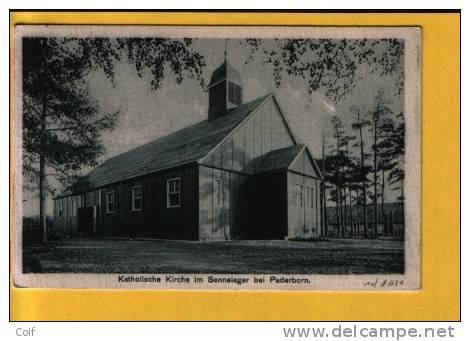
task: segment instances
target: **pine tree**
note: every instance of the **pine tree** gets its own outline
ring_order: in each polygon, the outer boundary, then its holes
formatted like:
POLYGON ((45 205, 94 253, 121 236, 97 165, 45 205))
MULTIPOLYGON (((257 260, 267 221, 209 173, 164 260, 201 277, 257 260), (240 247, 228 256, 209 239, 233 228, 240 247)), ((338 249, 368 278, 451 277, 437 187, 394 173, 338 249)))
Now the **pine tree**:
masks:
POLYGON ((390 137, 390 143, 388 151, 388 157, 389 155, 391 169, 388 175, 387 180, 390 185, 397 185, 391 189, 394 190, 400 190, 401 194, 397 199, 401 201, 402 207, 402 213, 403 225, 405 222, 405 209, 404 204, 405 200, 404 191, 404 183, 405 175, 404 171, 405 145, 405 126, 403 113, 400 113, 397 117, 397 123, 390 137))
POLYGON ((358 179, 362 184, 363 225, 364 238, 368 238, 367 213, 367 175, 369 170, 366 166, 365 162, 367 155, 365 152, 365 146, 364 129, 368 126, 370 126, 370 121, 364 119, 362 113, 363 109, 357 106, 352 106, 350 109, 352 115, 356 116, 356 121, 352 124, 352 128, 358 132, 359 141, 355 146, 359 148, 360 160, 360 171, 358 175, 358 179))
POLYGON ((343 188, 344 184, 343 167, 345 163, 344 160, 344 153, 342 149, 344 145, 344 126, 340 118, 336 115, 331 117, 331 121, 334 133, 333 136, 335 140, 334 149, 334 164, 335 170, 334 177, 331 182, 335 185, 334 197, 336 200, 336 213, 338 229, 338 233, 340 237, 343 237, 345 232, 344 226, 345 220, 343 207, 344 203, 344 199, 343 188))
POLYGON ((386 117, 382 117, 379 128, 379 132, 380 130, 378 145, 377 145, 379 161, 379 166, 378 168, 381 173, 381 215, 383 223, 384 229, 384 234, 387 235, 389 234, 387 223, 387 219, 385 211, 385 203, 386 179, 386 175, 393 167, 393 161, 394 157, 391 152, 391 150, 393 147, 393 141, 392 136, 394 129, 394 122, 392 118, 384 116, 386 117))
POLYGON ((325 136, 323 131, 322 134, 322 158, 321 163, 323 180, 322 183, 321 197, 322 215, 322 224, 323 230, 322 236, 327 236, 328 234, 328 219, 327 215, 326 198, 326 186, 325 159, 325 136))
POLYGON ((348 193, 345 196, 345 216, 347 221, 345 221, 345 226, 349 224, 349 233, 352 234, 353 227, 352 222, 353 218, 352 207, 352 197, 351 192, 352 182, 352 169, 353 165, 352 154, 350 148, 350 142, 355 140, 354 136, 345 135, 342 140, 342 145, 345 147, 343 157, 343 166, 344 174, 343 176, 346 188, 343 190, 348 193), (347 202, 346 198, 348 199, 349 203, 347 202))
POLYGON ((373 155, 373 202, 374 208, 373 219, 374 217, 373 226, 373 234, 376 238, 378 234, 378 216, 379 218, 378 209, 378 200, 379 196, 378 187, 379 159, 380 150, 379 149, 379 140, 381 132, 381 125, 383 121, 391 113, 391 109, 389 107, 389 103, 385 96, 385 92, 383 89, 379 89, 375 98, 374 105, 371 114, 371 131, 373 139, 372 149, 373 155))

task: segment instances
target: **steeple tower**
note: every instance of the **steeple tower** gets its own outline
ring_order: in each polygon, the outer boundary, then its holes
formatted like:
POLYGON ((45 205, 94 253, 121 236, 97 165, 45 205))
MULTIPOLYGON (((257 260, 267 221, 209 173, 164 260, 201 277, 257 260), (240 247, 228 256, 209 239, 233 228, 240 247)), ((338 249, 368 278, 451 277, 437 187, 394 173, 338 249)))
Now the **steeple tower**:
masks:
POLYGON ((227 60, 227 39, 225 39, 224 42, 225 43, 224 50, 224 62, 228 61, 227 60))
POLYGON ((239 72, 227 61, 227 40, 225 40, 224 58, 224 62, 213 72, 209 86, 209 106, 208 119, 212 120, 222 116, 228 113, 230 109, 232 109, 242 104, 242 91, 243 89, 242 82, 239 72))

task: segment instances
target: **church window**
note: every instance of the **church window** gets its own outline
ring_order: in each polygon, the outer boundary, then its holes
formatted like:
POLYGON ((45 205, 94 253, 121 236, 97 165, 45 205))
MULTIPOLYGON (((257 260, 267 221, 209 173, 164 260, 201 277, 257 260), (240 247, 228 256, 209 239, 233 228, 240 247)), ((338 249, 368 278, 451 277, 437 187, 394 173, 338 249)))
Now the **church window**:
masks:
POLYGON ((142 186, 134 186, 132 189, 132 210, 135 211, 142 210, 142 186))
POLYGON ((180 178, 174 178, 176 179, 171 179, 167 181, 167 207, 169 208, 180 207, 180 178))
POLYGON ((113 213, 114 211, 114 191, 109 191, 111 192, 107 192, 106 197, 106 212, 109 213, 113 213))

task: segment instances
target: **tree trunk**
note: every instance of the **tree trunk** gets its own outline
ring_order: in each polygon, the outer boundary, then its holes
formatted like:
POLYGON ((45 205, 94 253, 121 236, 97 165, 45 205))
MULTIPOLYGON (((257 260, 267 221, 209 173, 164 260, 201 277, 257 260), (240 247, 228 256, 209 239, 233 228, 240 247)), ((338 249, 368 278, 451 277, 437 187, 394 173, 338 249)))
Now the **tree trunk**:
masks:
POLYGON ((383 236, 388 236, 389 226, 389 216, 388 214, 384 214, 383 216, 384 222, 384 229, 383 236))
POLYGON ((323 196, 322 201, 323 199, 322 205, 323 209, 324 231, 324 235, 327 236, 328 234, 328 219, 326 203, 326 190, 325 181, 324 179, 322 183, 323 191, 323 196))
POLYGON ((342 232, 343 237, 347 236, 346 235, 346 219, 347 221, 346 212, 346 201, 345 188, 342 188, 341 191, 342 197, 341 195, 342 201, 342 232))
POLYGON ((42 236, 42 242, 45 243, 47 242, 47 232, 46 209, 46 184, 45 161, 45 157, 42 152, 44 149, 44 136, 46 128, 47 101, 45 94, 44 94, 43 102, 43 106, 41 116, 41 128, 40 145, 41 143, 39 162, 40 163, 39 168, 39 212, 40 228, 42 236))
POLYGON ((339 234, 341 238, 343 235, 343 216, 342 199, 342 189, 340 188, 338 189, 339 197, 339 234))
POLYGON ((340 176, 339 163, 340 144, 339 137, 339 131, 336 131, 336 138, 337 142, 336 149, 336 183, 337 181, 336 189, 336 193, 337 199, 336 197, 337 205, 337 216, 338 230, 338 234, 341 238, 342 236, 342 207, 341 189, 339 185, 338 186, 340 176))
POLYGON ((349 218, 350 226, 350 231, 352 237, 353 235, 353 217, 352 200, 350 183, 348 187, 349 201, 349 214, 350 220, 349 218))
MULTIPOLYGON (((348 224, 347 223, 347 219, 348 213, 349 211, 349 228, 348 235, 351 236, 353 235, 352 218, 353 220, 352 213, 352 208, 351 189, 351 185, 350 176, 351 170, 349 166, 349 164, 346 169, 347 173, 347 188, 345 188, 345 215, 346 219, 345 228, 348 224), (347 199, 349 199, 349 206, 348 204, 347 199), (346 198, 346 194, 347 192, 347 196, 346 198)), ((346 159, 349 163, 349 137, 347 137, 346 144, 346 159)))
POLYGON ((381 196, 381 214, 383 222, 383 234, 386 235, 388 234, 388 227, 385 223, 386 214, 384 209, 384 205, 385 187, 385 170, 382 169, 382 178, 381 191, 382 195, 381 196))
POLYGON ((401 182, 403 184, 401 184, 402 208, 402 216, 403 220, 402 227, 402 233, 404 237, 405 231, 405 206, 404 201, 405 203, 404 190, 404 179, 402 179, 401 182))
POLYGON ((324 237, 324 218, 323 201, 323 187, 321 182, 320 184, 320 222, 320 236, 324 237))
POLYGON ((355 234, 357 238, 359 235, 359 223, 360 225, 359 216, 360 205, 359 200, 359 191, 356 187, 356 229, 355 234))
POLYGON ((348 198, 346 186, 344 189, 343 187, 344 210, 344 233, 345 237, 348 233, 348 231, 347 229, 349 221, 348 220, 348 198))
POLYGON ((42 242, 45 243, 47 242, 47 233, 46 212, 46 208, 45 191, 46 193, 45 184, 45 160, 43 155, 41 155, 40 158, 39 182, 39 216, 40 226, 42 237, 42 242))
POLYGON ((377 156, 377 124, 378 124, 377 120, 374 120, 374 215, 373 236, 377 238, 378 226, 378 182, 377 175, 378 171, 377 156))
POLYGON ((368 238, 368 234, 367 217, 367 192, 365 180, 364 182, 363 180, 362 187, 363 213, 363 224, 364 234, 364 238, 368 238))
POLYGON ((321 208, 322 206, 322 235, 327 237, 328 233, 328 225, 326 207, 326 197, 325 176, 325 143, 324 132, 322 135, 322 170, 323 180, 321 185, 322 187, 321 208))
POLYGON ((348 222, 347 207, 347 193, 346 188, 343 188, 343 215, 344 219, 343 226, 344 236, 346 237, 348 232, 347 229, 348 222))
POLYGON ((340 207, 339 200, 340 200, 339 197, 340 197, 339 188, 340 187, 336 186, 336 217, 338 232, 337 231, 339 238, 341 235, 341 227, 340 222, 339 205, 340 207))
POLYGON ((361 159, 362 185, 363 207, 363 220, 364 238, 368 238, 367 227, 367 194, 366 183, 364 175, 365 171, 364 148, 363 135, 362 131, 362 127, 360 119, 360 113, 358 110, 358 122, 360 137, 360 147, 361 159))
POLYGON ((343 237, 343 205, 342 190, 343 189, 339 188, 339 194, 340 212, 340 236, 343 237))

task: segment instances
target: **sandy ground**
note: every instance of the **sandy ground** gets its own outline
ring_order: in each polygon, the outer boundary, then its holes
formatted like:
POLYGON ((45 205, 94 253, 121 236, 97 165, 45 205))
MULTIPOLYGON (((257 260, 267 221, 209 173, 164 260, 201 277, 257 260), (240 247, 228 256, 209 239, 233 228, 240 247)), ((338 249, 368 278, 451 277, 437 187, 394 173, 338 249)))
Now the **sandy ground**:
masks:
POLYGON ((243 273, 260 274, 278 273, 299 274, 379 274, 404 273, 404 246, 402 241, 382 240, 365 240, 335 239, 311 242, 285 241, 251 241, 205 242, 147 240, 122 240, 77 238, 57 242, 47 248, 30 247, 24 249, 24 272, 71 273, 230 273, 239 274, 243 273))

